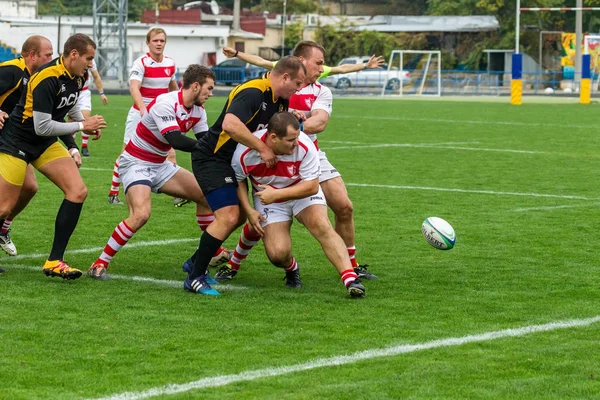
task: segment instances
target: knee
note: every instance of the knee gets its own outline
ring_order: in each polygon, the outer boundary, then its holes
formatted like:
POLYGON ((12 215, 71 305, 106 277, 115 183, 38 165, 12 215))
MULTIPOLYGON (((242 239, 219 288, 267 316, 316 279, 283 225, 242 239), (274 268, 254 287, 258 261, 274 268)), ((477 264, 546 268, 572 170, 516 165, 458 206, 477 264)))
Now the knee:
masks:
POLYGON ((339 201, 332 205, 332 209, 337 218, 347 219, 351 219, 353 215, 353 205, 349 198, 347 197, 340 201, 339 201))
POLYGON ((267 250, 267 256, 272 264, 278 267, 285 268, 291 263, 292 256, 290 250, 282 247, 270 248, 272 249, 267 250))
POLYGON ((30 182, 25 181, 24 185, 21 189, 21 196, 28 199, 28 200, 34 197, 38 190, 38 185, 36 181, 30 182))
POLYGON ((135 210, 131 215, 129 220, 131 228, 136 231, 145 225, 149 219, 151 214, 150 208, 146 208, 139 210, 135 210))
POLYGON ((220 222, 233 230, 240 225, 240 212, 239 207, 230 207, 230 211, 229 209, 228 212, 215 213, 215 217, 220 222))
POLYGON ((87 197, 88 193, 88 189, 82 181, 81 183, 68 189, 65 193, 65 197, 71 201, 77 203, 83 203, 87 197))

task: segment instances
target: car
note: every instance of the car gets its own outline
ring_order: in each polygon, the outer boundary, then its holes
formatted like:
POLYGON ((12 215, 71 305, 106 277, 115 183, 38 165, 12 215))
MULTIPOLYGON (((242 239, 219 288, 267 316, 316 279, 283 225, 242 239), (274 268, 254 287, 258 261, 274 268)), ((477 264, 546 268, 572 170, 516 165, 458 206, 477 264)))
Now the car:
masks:
MULTIPOLYGON (((381 87, 386 85, 386 89, 393 90, 398 90, 401 84, 408 84, 411 80, 409 72, 400 70, 396 67, 391 67, 388 72, 388 65, 384 64, 381 68, 367 69, 355 72, 344 74, 333 75, 319 81, 323 84, 340 89, 346 89, 352 87, 381 87)), ((352 64, 366 64, 369 60, 371 56, 350 56, 341 60, 337 65, 352 64)))
POLYGON ((249 79, 256 78, 268 70, 255 66, 237 58, 230 58, 212 67, 211 68, 215 74, 216 78, 216 83, 223 83, 227 85, 238 84, 244 82, 249 79))

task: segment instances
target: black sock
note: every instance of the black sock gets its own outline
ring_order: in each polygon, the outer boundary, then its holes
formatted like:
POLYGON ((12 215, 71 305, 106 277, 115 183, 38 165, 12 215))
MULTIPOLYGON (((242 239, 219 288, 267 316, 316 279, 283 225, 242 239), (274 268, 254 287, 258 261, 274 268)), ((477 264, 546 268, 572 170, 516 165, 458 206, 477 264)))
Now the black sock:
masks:
POLYGON ((206 230, 202 235, 200 241, 194 264, 194 267, 190 275, 190 279, 194 279, 205 274, 207 270, 210 261, 213 256, 219 248, 224 241, 211 236, 206 230))
POLYGON ((80 215, 82 209, 83 203, 75 203, 68 200, 64 199, 60 207, 56 218, 54 239, 51 253, 48 260, 63 260, 64 254, 65 251, 70 238, 77 225, 80 215))

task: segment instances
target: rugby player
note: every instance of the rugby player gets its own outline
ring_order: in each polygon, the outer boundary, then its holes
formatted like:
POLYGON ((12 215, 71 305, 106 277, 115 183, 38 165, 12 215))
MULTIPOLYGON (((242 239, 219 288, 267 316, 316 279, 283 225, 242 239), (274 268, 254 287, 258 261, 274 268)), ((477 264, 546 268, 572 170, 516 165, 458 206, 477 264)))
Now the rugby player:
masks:
POLYGON ((74 34, 65 42, 63 55, 46 64, 30 77, 26 91, 20 101, 11 114, 0 135, 0 212, 0 218, 7 218, 15 206, 25 179, 28 164, 31 164, 64 192, 65 197, 59 209, 55 224, 54 238, 51 252, 43 267, 43 272, 48 276, 57 276, 67 279, 76 279, 82 275, 82 271, 70 267, 63 259, 68 242, 78 222, 82 207, 87 194, 87 189, 69 152, 57 142, 56 136, 65 135, 71 137, 72 132, 82 130, 89 134, 100 136, 102 128, 106 126, 104 119, 100 116, 93 116, 86 120, 75 105, 86 78, 86 70, 90 68, 96 53, 96 46, 92 39, 83 34, 74 34), (65 122, 64 119, 67 114, 76 122, 65 122))
POLYGON ((210 261, 223 242, 246 218, 240 211, 237 193, 237 181, 231 165, 231 160, 237 144, 241 143, 259 152, 268 167, 272 167, 277 161, 275 154, 264 142, 252 135, 254 131, 264 129, 274 114, 288 109, 288 100, 300 87, 304 81, 306 69, 298 58, 291 56, 282 58, 275 68, 262 76, 239 85, 232 90, 218 119, 199 140, 199 146, 192 151, 192 165, 194 174, 216 218, 202 234, 198 249, 190 272, 184 283, 184 289, 192 292, 213 295, 218 294, 204 278, 210 261))
POLYGON ((365 290, 351 264, 342 238, 335 232, 328 218, 327 207, 323 193, 319 185, 320 163, 318 151, 309 137, 300 131, 299 123, 291 113, 283 112, 274 115, 269 121, 268 128, 254 133, 255 137, 262 141, 276 154, 278 161, 274 167, 267 167, 257 151, 240 144, 233 155, 232 166, 236 176, 241 207, 248 216, 248 223, 262 236, 268 258, 276 266, 286 270, 286 286, 294 288, 302 286, 298 264, 293 254, 290 233, 293 217, 303 224, 319 242, 326 256, 338 271, 349 295, 353 297, 364 297, 365 290), (254 208, 251 206, 248 197, 247 177, 252 182, 254 208))

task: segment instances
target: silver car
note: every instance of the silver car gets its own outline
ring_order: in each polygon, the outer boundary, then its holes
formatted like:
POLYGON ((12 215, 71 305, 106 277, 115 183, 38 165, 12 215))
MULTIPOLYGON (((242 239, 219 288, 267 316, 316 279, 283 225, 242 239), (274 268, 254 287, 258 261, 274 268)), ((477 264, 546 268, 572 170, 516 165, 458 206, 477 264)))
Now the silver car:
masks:
POLYGON ((388 65, 384 64, 381 68, 371 69, 367 69, 356 72, 334 75, 321 79, 320 83, 340 89, 346 89, 352 87, 382 87, 385 85, 386 89, 393 90, 399 90, 401 82, 404 85, 408 84, 411 80, 409 72, 393 67, 388 70, 388 65))

